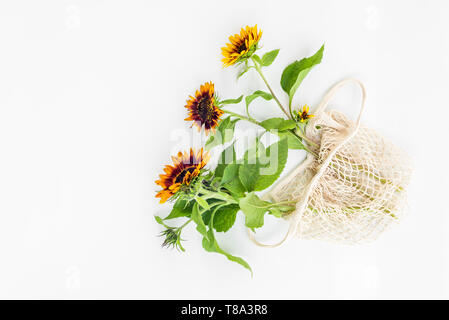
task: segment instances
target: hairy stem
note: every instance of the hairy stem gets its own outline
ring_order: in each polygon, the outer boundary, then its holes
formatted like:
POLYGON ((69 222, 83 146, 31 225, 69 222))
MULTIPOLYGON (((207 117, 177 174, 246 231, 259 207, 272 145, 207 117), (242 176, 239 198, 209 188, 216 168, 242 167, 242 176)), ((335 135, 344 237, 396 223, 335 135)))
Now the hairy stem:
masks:
POLYGON ((315 147, 318 147, 318 145, 308 138, 305 134, 305 132, 304 132, 299 128, 298 127, 295 131, 295 133, 303 139, 309 144, 315 147))
POLYGON ((179 230, 181 230, 193 220, 191 217, 189 220, 184 223, 184 224, 179 227, 179 230))
POLYGON ((271 94, 276 102, 280 108, 285 114, 290 120, 291 118, 291 116, 282 105, 269 84, 267 80, 263 74, 261 69, 257 62, 254 58, 251 58, 254 64, 254 66, 256 70, 261 77, 271 94))
POLYGON ((307 145, 305 145, 302 141, 302 137, 297 134, 294 130, 290 130, 290 131, 295 137, 296 138, 300 141, 304 148, 304 150, 305 150, 310 153, 316 157, 318 157, 318 154, 317 154, 313 151, 308 148, 307 145))
POLYGON ((245 120, 258 125, 261 126, 260 122, 252 118, 242 115, 239 114, 228 110, 220 109, 224 112, 230 115, 240 119, 243 120, 245 120))

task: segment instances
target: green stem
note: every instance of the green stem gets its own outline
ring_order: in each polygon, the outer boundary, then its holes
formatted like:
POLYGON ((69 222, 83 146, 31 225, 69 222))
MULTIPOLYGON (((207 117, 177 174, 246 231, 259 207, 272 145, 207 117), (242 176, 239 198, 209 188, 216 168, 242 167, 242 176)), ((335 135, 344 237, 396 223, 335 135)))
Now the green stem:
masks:
POLYGON ((298 202, 294 201, 281 201, 283 202, 278 202, 273 204, 272 206, 280 205, 289 204, 295 204, 298 202))
POLYGON ((179 230, 181 230, 193 220, 191 217, 189 220, 184 223, 184 224, 179 227, 179 230))
POLYGON ((302 141, 301 137, 293 130, 290 130, 290 131, 295 137, 296 138, 299 140, 302 145, 303 145, 304 149, 305 150, 310 153, 316 157, 318 157, 318 155, 307 147, 302 141))
POLYGON ((292 107, 292 99, 289 98, 289 105, 288 103, 289 109, 290 117, 293 118, 292 107))
MULTIPOLYGON (((252 118, 227 110, 221 109, 224 112, 230 115, 238 118, 242 120, 245 120, 257 125, 263 128, 263 127, 260 122, 252 118)), ((311 150, 305 145, 302 143, 302 139, 303 139, 310 144, 314 144, 312 145, 317 146, 315 143, 303 135, 298 135, 296 131, 294 130, 290 130, 290 131, 301 143, 303 145, 305 150, 310 153, 317 157, 317 154, 311 150)))
POLYGON ((208 190, 204 188, 200 188, 199 193, 203 194, 200 196, 204 199, 215 199, 225 201, 223 202, 219 202, 209 205, 212 207, 217 205, 230 204, 237 204, 237 201, 229 195, 223 192, 215 191, 208 190))
POLYGON ((260 122, 252 118, 242 115, 236 113, 228 110, 220 109, 224 112, 230 115, 238 118, 242 120, 245 120, 258 125, 261 126, 260 122))
POLYGON ((282 105, 279 100, 276 96, 274 92, 270 86, 267 80, 263 74, 261 69, 260 67, 254 58, 253 57, 251 58, 254 64, 254 66, 256 70, 261 77, 267 87, 274 99, 277 103, 280 108, 286 115, 290 120, 292 118, 290 114, 288 113, 282 105))
POLYGON ((309 144, 315 147, 318 147, 318 145, 308 138, 307 138, 305 134, 302 130, 298 128, 295 132, 297 135, 303 139, 309 144))

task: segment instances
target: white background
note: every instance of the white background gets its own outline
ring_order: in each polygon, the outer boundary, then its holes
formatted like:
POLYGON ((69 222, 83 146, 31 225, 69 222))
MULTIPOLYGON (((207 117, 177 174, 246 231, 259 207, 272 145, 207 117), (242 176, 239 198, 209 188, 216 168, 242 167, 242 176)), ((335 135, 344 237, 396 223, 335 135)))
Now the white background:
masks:
MULTIPOLYGON (((448 142, 449 38, 449 1, 360 1, 109 1, 103 0, 5 1, 0 7, 0 298, 285 298, 449 298, 448 142), (406 150, 413 158, 415 170, 410 189, 410 210, 407 219, 372 244, 357 246, 342 246, 313 241, 293 240, 278 249, 257 248, 247 239, 241 213, 229 235, 218 237, 224 248, 245 258, 255 270, 254 278, 243 268, 219 255, 207 253, 201 248, 200 237, 191 225, 184 233, 186 253, 161 249, 160 226, 154 222, 153 214, 168 214, 169 205, 160 206, 154 196, 157 188, 154 181, 179 145, 179 132, 191 133, 186 122, 185 99, 203 82, 213 80, 221 98, 231 98, 263 88, 263 83, 252 72, 236 83, 234 68, 222 69, 220 48, 241 26, 257 24, 263 29, 263 51, 281 48, 278 58, 267 74, 279 96, 286 100, 279 87, 280 73, 289 62, 314 53, 324 41, 326 45, 323 62, 310 73, 297 94, 295 105, 307 103, 314 107, 329 87, 338 80, 351 76, 361 79, 367 87, 368 99, 363 122, 376 129, 406 150)), ((358 110, 359 92, 349 86, 332 104, 353 117, 358 110)), ((253 102, 252 108, 258 118, 279 114, 274 103, 253 102)), ((276 240, 285 230, 285 224, 270 220, 265 240, 276 240)), ((291 170, 303 158, 303 152, 291 152, 288 165, 291 170)))

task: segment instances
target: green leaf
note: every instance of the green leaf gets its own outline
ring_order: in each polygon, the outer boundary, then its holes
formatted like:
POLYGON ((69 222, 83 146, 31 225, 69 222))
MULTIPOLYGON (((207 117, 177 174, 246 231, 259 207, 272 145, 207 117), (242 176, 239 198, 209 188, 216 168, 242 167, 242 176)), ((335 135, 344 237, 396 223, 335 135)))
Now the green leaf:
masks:
POLYGON ((270 202, 264 201, 259 198, 254 192, 250 192, 245 197, 240 199, 239 204, 240 208, 245 215, 246 219, 245 220, 245 225, 249 228, 259 228, 263 226, 264 222, 264 215, 269 209, 272 205, 270 202))
POLYGON ((222 132, 229 126, 231 119, 232 118, 228 117, 222 120, 219 125, 215 134, 209 137, 210 138, 206 141, 205 148, 209 150, 216 146, 217 146, 223 143, 223 134, 222 132))
POLYGON ((225 184, 236 178, 238 175, 239 169, 239 165, 235 163, 231 163, 233 164, 229 164, 225 169, 222 177, 221 184, 225 184))
POLYGON ((157 223, 161 225, 166 226, 164 223, 162 218, 158 216, 154 216, 157 223))
POLYGON ((283 120, 285 121, 281 122, 278 128, 279 131, 282 131, 294 129, 296 126, 296 122, 293 120, 289 119, 287 120, 283 120))
POLYGON ((272 210, 273 208, 277 208, 276 209, 281 211, 282 212, 290 212, 296 209, 296 205, 294 204, 290 205, 276 205, 276 207, 273 207, 269 209, 272 210))
POLYGON ((241 77, 247 72, 248 72, 250 68, 248 67, 246 68, 237 75, 237 80, 241 77))
POLYGON ((243 159, 240 160, 239 163, 245 163, 254 164, 257 162, 257 158, 264 152, 265 152, 265 148, 263 144, 258 137, 254 141, 251 145, 245 152, 243 159))
POLYGON ((262 60, 261 59, 257 54, 253 54, 252 57, 260 66, 262 64, 262 60))
POLYGON ((223 145, 224 144, 232 140, 234 135, 235 124, 241 119, 234 119, 233 121, 232 119, 226 128, 222 130, 223 141, 223 145))
POLYGON ((228 99, 221 101, 220 102, 221 105, 233 104, 237 104, 241 102, 243 98, 243 95, 241 95, 241 96, 235 99, 228 99))
POLYGON ((209 230, 207 234, 208 238, 204 237, 202 243, 204 249, 209 252, 213 252, 218 253, 223 255, 229 260, 237 263, 241 265, 250 271, 252 277, 253 273, 252 270, 248 263, 243 259, 239 257, 234 256, 228 253, 219 247, 219 246, 214 235, 213 228, 209 228, 209 230))
POLYGON ((268 101, 274 98, 273 97, 270 93, 269 93, 259 90, 257 90, 252 94, 245 97, 246 108, 246 112, 248 115, 249 111, 249 106, 252 101, 257 98, 260 97, 268 101))
POLYGON ((299 86, 303 80, 309 72, 313 67, 321 62, 323 54, 324 48, 324 44, 314 55, 303 59, 299 61, 294 62, 285 68, 282 74, 281 79, 281 86, 284 91, 289 95, 290 104, 296 91, 299 86))
POLYGON ((191 215, 192 210, 194 203, 194 201, 187 201, 182 199, 178 199, 175 203, 171 212, 170 213, 164 220, 167 220, 182 217, 187 217, 191 215))
POLYGON ((261 126, 267 130, 267 131, 274 130, 284 131, 289 129, 293 129, 297 126, 296 125, 295 121, 290 119, 288 120, 281 118, 276 117, 274 118, 270 118, 261 122, 261 126))
MULTIPOLYGON (((213 227, 217 232, 226 232, 234 225, 236 218, 237 213, 240 209, 239 205, 235 204, 230 205, 222 206, 218 208, 215 212, 214 216, 213 227)), ((209 225, 210 217, 205 218, 203 217, 205 223, 209 225)))
POLYGON ((276 134, 281 138, 279 139, 287 138, 288 144, 288 148, 297 150, 304 149, 304 146, 300 140, 290 131, 280 131, 276 134))
POLYGON ((245 191, 253 191, 257 180, 259 176, 259 166, 260 168, 259 157, 265 154, 265 149, 264 145, 260 142, 259 138, 256 138, 255 143, 250 146, 246 151, 243 158, 239 162, 239 169, 238 176, 243 186, 245 191))
POLYGON ((224 144, 232 140, 234 133, 235 125, 238 120, 239 122, 239 119, 237 119, 231 120, 231 117, 226 117, 228 118, 223 119, 220 123, 215 134, 211 136, 210 136, 205 145, 205 149, 209 150, 219 145, 224 144))
POLYGON ((287 161, 288 151, 288 141, 285 137, 279 141, 269 146, 266 150, 264 157, 260 157, 259 161, 261 167, 259 170, 259 174, 256 182, 254 186, 254 190, 258 191, 263 190, 267 188, 273 184, 279 177, 283 170, 287 161))
POLYGON ((274 118, 270 118, 265 120, 260 123, 262 127, 268 131, 275 129, 277 129, 282 121, 284 120, 283 118, 275 117, 274 118))
POLYGON ((280 125, 285 119, 277 117, 273 117, 275 118, 270 118, 261 122, 261 126, 268 131, 275 129, 279 129, 278 128, 280 125))
POLYGON ((219 160, 216 168, 214 173, 216 177, 222 177, 224 173, 226 167, 230 164, 235 162, 236 160, 236 155, 235 151, 234 144, 232 144, 223 150, 219 158, 219 160))
POLYGON ((255 187, 257 180, 259 176, 259 164, 257 163, 253 164, 249 163, 244 163, 239 166, 239 178, 246 190, 247 191, 253 191, 255 187))
POLYGON ((198 204, 198 205, 207 210, 211 209, 210 208, 210 207, 207 201, 202 198, 198 196, 197 196, 194 198, 195 200, 198 204))
POLYGON ((252 94, 245 97, 246 106, 248 109, 249 104, 255 99, 259 97, 261 97, 266 100, 268 101, 274 98, 273 97, 270 93, 269 93, 259 90, 257 90, 252 94))
POLYGON ((282 212, 279 208, 275 207, 273 207, 269 209, 269 213, 276 217, 281 218, 282 216, 282 212))
POLYGON ((234 198, 238 199, 244 196, 245 192, 245 188, 240 180, 241 179, 234 179, 230 181, 223 185, 223 187, 230 191, 234 198))
POLYGON ((207 232, 207 228, 203 220, 198 207, 198 204, 194 204, 191 216, 192 220, 197 224, 197 231, 205 237, 208 237, 207 232))
POLYGON ((262 56, 261 63, 262 66, 268 66, 272 64, 277 56, 279 52, 279 49, 276 49, 266 53, 262 56))

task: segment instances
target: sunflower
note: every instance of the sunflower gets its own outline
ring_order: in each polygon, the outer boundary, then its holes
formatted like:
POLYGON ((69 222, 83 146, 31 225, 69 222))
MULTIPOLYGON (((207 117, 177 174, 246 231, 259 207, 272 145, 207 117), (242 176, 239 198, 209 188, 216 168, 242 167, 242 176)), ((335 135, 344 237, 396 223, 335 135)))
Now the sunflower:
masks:
POLYGON ((230 43, 226 43, 226 47, 222 47, 222 54, 224 57, 222 60, 224 67, 230 66, 243 61, 249 58, 256 51, 258 43, 262 35, 262 31, 257 29, 257 24, 253 27, 246 26, 246 28, 241 28, 240 34, 236 34, 229 37, 230 43))
POLYGON ((309 114, 309 107, 306 103, 306 105, 304 105, 301 112, 299 112, 295 110, 294 113, 297 120, 297 121, 304 122, 313 117, 315 116, 313 114, 309 114))
POLYGON ((210 130, 214 131, 217 126, 220 119, 224 112, 217 106, 215 95, 214 85, 211 81, 200 86, 200 90, 196 90, 195 97, 189 95, 189 100, 187 100, 187 105, 185 106, 188 110, 188 118, 184 119, 187 121, 193 121, 200 131, 202 126, 204 126, 206 134, 208 134, 210 130))
POLYGON ((154 182, 163 188, 157 193, 156 197, 161 198, 160 203, 164 203, 177 192, 179 191, 181 187, 190 185, 194 179, 200 175, 201 170, 207 163, 209 159, 209 154, 205 152, 204 153, 202 147, 197 154, 194 149, 190 148, 190 152, 179 152, 176 157, 172 157, 173 165, 166 165, 164 169, 165 174, 159 175, 160 179, 154 182))

